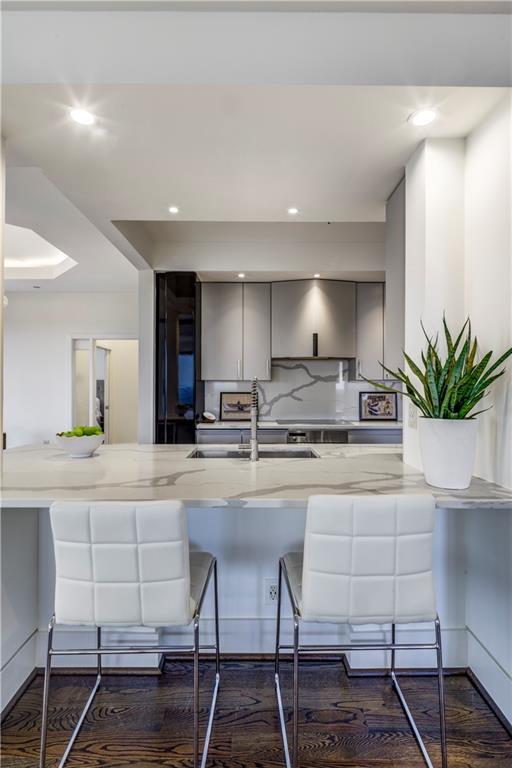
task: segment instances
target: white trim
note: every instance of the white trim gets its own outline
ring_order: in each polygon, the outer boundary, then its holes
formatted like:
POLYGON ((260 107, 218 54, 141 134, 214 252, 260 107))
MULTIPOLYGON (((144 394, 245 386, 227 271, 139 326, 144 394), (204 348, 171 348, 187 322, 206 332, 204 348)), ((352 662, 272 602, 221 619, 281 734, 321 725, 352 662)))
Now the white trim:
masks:
POLYGON ((93 335, 85 333, 72 333, 66 335, 66 342, 68 349, 67 357, 66 376, 67 403, 68 421, 67 429, 73 429, 74 413, 74 383, 75 377, 74 354, 74 342, 81 340, 89 342, 91 354, 89 360, 89 422, 91 425, 95 424, 95 393, 96 389, 95 384, 95 375, 96 363, 94 354, 97 341, 121 340, 136 341, 140 343, 138 337, 133 334, 116 334, 108 333, 100 334, 96 333, 93 335))

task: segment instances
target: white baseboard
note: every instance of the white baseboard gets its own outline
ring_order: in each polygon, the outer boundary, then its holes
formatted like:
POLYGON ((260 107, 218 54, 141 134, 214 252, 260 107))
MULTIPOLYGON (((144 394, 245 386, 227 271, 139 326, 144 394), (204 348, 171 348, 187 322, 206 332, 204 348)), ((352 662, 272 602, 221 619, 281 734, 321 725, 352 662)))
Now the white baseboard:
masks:
POLYGON ((512 721, 512 678, 493 657, 470 630, 468 630, 468 666, 510 723, 512 721))
POLYGON ((9 703, 22 687, 33 672, 36 665, 37 631, 35 631, 5 664, 2 669, 1 674, 0 699, 0 710, 2 713, 9 703))

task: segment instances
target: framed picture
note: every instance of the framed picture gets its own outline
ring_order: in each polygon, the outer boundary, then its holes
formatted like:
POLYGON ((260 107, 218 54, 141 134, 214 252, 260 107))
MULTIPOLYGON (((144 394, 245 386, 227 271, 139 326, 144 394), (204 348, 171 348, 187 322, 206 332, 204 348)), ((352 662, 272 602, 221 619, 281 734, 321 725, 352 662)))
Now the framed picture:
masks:
POLYGON ((224 392, 220 394, 220 407, 219 412, 221 421, 223 420, 227 421, 250 420, 251 402, 251 392, 224 392))
POLYGON ((359 419, 362 421, 397 421, 397 393, 385 392, 359 392, 359 419))

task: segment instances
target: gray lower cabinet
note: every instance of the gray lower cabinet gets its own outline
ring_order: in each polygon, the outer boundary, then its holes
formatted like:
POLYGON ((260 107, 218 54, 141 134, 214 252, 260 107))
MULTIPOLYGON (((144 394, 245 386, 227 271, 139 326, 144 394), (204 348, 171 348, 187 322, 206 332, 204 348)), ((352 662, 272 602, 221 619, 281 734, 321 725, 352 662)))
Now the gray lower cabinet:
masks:
MULTIPOLYGON (((280 444, 299 442, 366 444, 400 444, 402 440, 402 430, 401 426, 385 428, 371 428, 367 428, 340 430, 308 430, 307 437, 304 441, 298 441, 289 438, 288 430, 278 428, 258 429, 258 440, 260 444, 280 444)), ((250 429, 245 426, 240 428, 196 429, 196 443, 201 444, 249 444, 250 436, 250 429)))
POLYGON ((203 283, 201 287, 201 379, 206 380, 242 380, 243 334, 243 307, 242 284, 232 283, 203 283))
POLYGON ((357 338, 356 378, 384 379, 383 370, 379 363, 384 361, 384 283, 357 283, 356 322, 357 338))
POLYGON ((317 352, 319 357, 347 358, 355 358, 356 350, 355 311, 356 307, 356 285, 353 281, 321 280, 295 280, 272 283, 272 357, 277 358, 295 358, 302 359, 314 356, 314 334, 318 335, 318 347, 317 352))
MULTIPOLYGON (((249 444, 250 438, 250 429, 246 428, 234 429, 231 428, 227 429, 210 429, 196 430, 196 442, 200 444, 249 444)), ((287 429, 260 429, 258 432, 258 440, 260 444, 286 444, 287 440, 287 429)))
POLYGON ((402 428, 379 429, 361 429, 348 431, 348 444, 402 444, 402 428))

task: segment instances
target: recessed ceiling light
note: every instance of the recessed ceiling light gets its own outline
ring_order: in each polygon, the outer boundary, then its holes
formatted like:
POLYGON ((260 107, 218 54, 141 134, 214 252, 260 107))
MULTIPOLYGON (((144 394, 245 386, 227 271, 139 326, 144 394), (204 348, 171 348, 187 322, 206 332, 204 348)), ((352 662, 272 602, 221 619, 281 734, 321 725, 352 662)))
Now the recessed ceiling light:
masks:
POLYGON ((178 207, 173 205, 174 206, 169 206, 168 210, 171 214, 175 215, 179 213, 179 209, 178 207))
POLYGON ((70 110, 70 116, 75 122, 79 124, 88 126, 93 125, 96 121, 96 117, 90 112, 86 110, 79 108, 74 108, 70 110))
POLYGON ((315 273, 314 276, 314 278, 320 278, 320 273, 315 273))
POLYGON ((430 124, 437 118, 437 114, 436 110, 431 108, 427 109, 419 110, 413 113, 409 116, 408 121, 415 126, 420 127, 426 126, 430 124))
POLYGON ((298 214, 298 208, 294 207, 290 207, 287 211, 289 215, 291 215, 293 216, 298 214))
POLYGON ((245 273, 241 272, 242 273, 238 273, 238 278, 245 278, 245 273))

